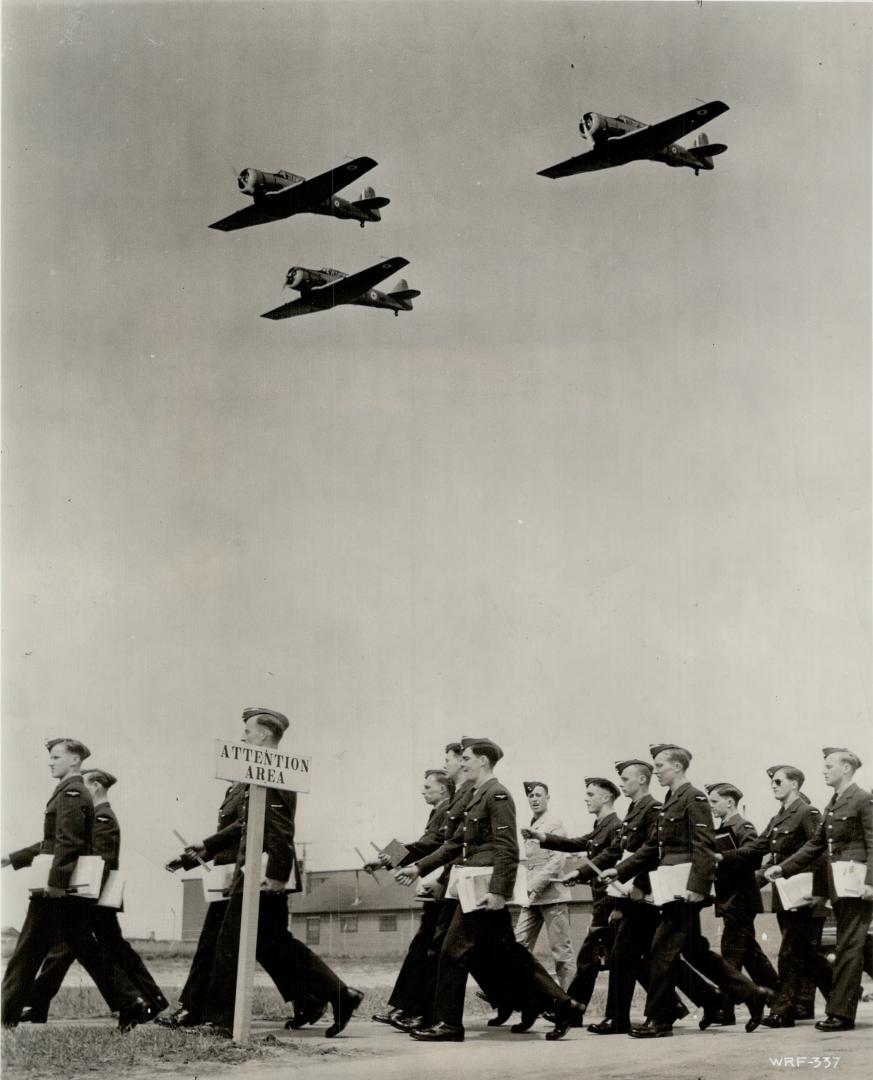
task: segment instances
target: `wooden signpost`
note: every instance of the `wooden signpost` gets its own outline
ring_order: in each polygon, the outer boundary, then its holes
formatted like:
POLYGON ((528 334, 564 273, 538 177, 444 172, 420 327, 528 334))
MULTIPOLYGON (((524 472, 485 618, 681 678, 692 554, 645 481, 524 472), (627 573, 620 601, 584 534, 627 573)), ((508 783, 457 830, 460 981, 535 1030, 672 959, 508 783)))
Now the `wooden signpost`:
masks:
POLYGON ((305 793, 309 791, 311 759, 279 750, 216 739, 216 778, 249 784, 243 895, 234 1012, 233 1041, 244 1046, 249 1040, 258 924, 266 792, 267 787, 305 793))

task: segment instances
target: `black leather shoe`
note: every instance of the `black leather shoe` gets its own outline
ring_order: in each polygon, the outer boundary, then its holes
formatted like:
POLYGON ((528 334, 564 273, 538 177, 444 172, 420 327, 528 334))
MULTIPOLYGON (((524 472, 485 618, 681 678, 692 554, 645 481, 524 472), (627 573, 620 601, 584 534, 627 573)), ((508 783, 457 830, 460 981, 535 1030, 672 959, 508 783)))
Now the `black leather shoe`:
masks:
POLYGON ((745 1031, 748 1033, 754 1032, 762 1022, 765 1007, 766 1007, 773 995, 772 991, 759 987, 757 993, 746 1003, 750 1014, 749 1019, 745 1025, 745 1031))
POLYGON ((796 1025, 794 1018, 777 1014, 772 1014, 761 1017, 761 1024, 769 1028, 774 1029, 792 1028, 796 1025))
POLYGON ((456 1027, 440 1022, 430 1027, 410 1032, 412 1039, 424 1042, 463 1042, 465 1037, 465 1031, 463 1027, 456 1027))
POLYGON ((408 1034, 415 1030, 419 1030, 431 1026, 427 1024, 422 1016, 412 1016, 404 1014, 393 1022, 392 1026, 396 1029, 408 1034))
POLYGON ((373 1014, 373 1021, 389 1025, 393 1025, 396 1020, 400 1019, 405 1015, 404 1010, 397 1008, 390 1008, 387 1013, 373 1014))
POLYGON ((127 1033, 139 1025, 148 1023, 155 1018, 155 1013, 152 1007, 142 998, 137 998, 133 1005, 119 1011, 118 1030, 122 1033, 127 1033))
POLYGON ((644 1026, 632 1027, 628 1034, 632 1037, 640 1039, 649 1038, 671 1037, 673 1034, 672 1024, 648 1023, 644 1026))
POLYGON ((172 1028, 201 1026, 204 1022, 204 1018, 195 1014, 184 1008, 182 1008, 171 1014, 164 1016, 158 1016, 154 1022, 159 1025, 172 1028))
POLYGON ((706 1030, 711 1026, 715 1025, 722 1026, 729 1026, 736 1023, 736 1018, 733 1009, 726 1009, 722 1007, 707 1008, 705 1005, 703 1015, 698 1024, 700 1030, 706 1030))
POLYGON ((679 1001, 676 1006, 674 1013, 674 1023, 685 1018, 689 1015, 689 1010, 683 1002, 679 1001))
POLYGON ((825 1032, 835 1032, 846 1031, 854 1029, 854 1021, 850 1020, 846 1018, 833 1015, 829 1015, 824 1019, 816 1022, 815 1027, 817 1030, 825 1032))
POLYGON ((628 1034, 630 1030, 630 1026, 618 1025, 611 1019, 605 1019, 601 1022, 588 1025, 587 1030, 592 1033, 599 1035, 628 1034))
POLYGON ((362 1002, 364 998, 363 992, 352 988, 347 988, 339 1002, 333 1006, 334 1022, 325 1031, 325 1038, 333 1038, 346 1027, 352 1015, 362 1002))
POLYGON ((45 1011, 38 1010, 30 1006, 25 1006, 22 1010, 19 1020, 21 1023, 44 1024, 47 1022, 48 1013, 45 1011))
POLYGON ((510 1031, 515 1034, 527 1032, 533 1025, 536 1021, 539 1015, 539 1011, 533 1007, 527 1006, 521 1010, 521 1016, 519 1022, 511 1026, 510 1031))
POLYGON ((511 1017, 513 1010, 511 1006, 507 1005, 498 1006, 497 1014, 486 1022, 488 1027, 498 1027, 503 1025, 511 1017))
POLYGON ((298 1030, 304 1026, 313 1024, 319 1021, 327 1008, 327 1002, 320 1002, 314 998, 308 996, 300 1003, 295 1003, 295 1011, 293 1016, 286 1021, 284 1027, 290 1030, 298 1030))
POLYGON ((555 1026, 552 1031, 546 1033, 546 1041, 556 1041, 564 1037, 571 1027, 584 1027, 584 1006, 572 999, 568 999, 559 1003, 555 1009, 555 1026))

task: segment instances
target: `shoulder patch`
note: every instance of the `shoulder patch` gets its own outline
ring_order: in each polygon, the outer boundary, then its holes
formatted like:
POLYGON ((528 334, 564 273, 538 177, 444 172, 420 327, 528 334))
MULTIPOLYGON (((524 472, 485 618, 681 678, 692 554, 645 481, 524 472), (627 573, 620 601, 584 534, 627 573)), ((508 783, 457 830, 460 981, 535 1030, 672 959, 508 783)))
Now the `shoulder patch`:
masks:
POLYGON ((103 815, 96 815, 96 820, 102 822, 111 822, 112 819, 110 817, 103 815))
POLYGON ((812 816, 816 816, 821 817, 821 813, 818 809, 810 807, 809 812, 812 816))
POLYGON ((748 830, 749 829, 754 829, 754 825, 750 822, 746 822, 742 827, 748 830))
POLYGON ((504 800, 508 798, 508 795, 504 794, 495 794, 495 796, 494 796, 496 800, 504 800))
POLYGON ((701 828, 705 828, 707 827, 705 823, 695 823, 695 827, 701 828))
POLYGON ((703 795, 695 795, 694 797, 696 801, 707 802, 708 802, 707 796, 703 795))
POLYGON ((499 826, 497 827, 497 831, 505 830, 509 828, 509 827, 510 826, 507 825, 503 826, 499 826))
POLYGON ((663 807, 663 803, 659 803, 655 802, 657 803, 652 804, 652 809, 660 811, 663 807))
POLYGON ((81 796, 81 792, 77 790, 68 790, 64 793, 67 797, 78 798, 81 796))

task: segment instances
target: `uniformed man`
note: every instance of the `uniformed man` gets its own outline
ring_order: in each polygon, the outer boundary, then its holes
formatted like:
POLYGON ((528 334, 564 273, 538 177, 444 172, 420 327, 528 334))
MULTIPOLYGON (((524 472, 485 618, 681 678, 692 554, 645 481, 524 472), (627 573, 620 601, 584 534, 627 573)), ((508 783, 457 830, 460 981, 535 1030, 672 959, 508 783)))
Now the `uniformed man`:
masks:
POLYGON ((829 865, 830 896, 837 922, 836 956, 832 987, 827 999, 827 1018, 816 1023, 816 1029, 826 1032, 843 1031, 853 1029, 860 991, 865 939, 873 917, 873 797, 855 783, 853 777, 861 763, 857 755, 845 747, 827 747, 823 749, 825 783, 835 791, 824 812, 824 817, 814 836, 792 855, 767 869, 764 874, 770 880, 804 871, 826 853, 829 865), (849 862, 865 865, 864 878, 857 896, 838 896, 834 881, 835 867, 849 862))
POLYGON ((18 869, 30 865, 39 853, 53 856, 47 886, 41 893, 32 894, 25 920, 3 977, 2 988, 3 1027, 15 1027, 31 995, 40 966, 56 941, 68 945, 73 955, 86 969, 109 1006, 119 1010, 119 1028, 123 1033, 153 1018, 154 1012, 123 973, 114 971, 104 950, 99 946, 91 930, 91 908, 95 902, 69 894, 68 888, 78 857, 93 854, 92 841, 94 808, 81 776, 81 764, 91 753, 78 739, 58 738, 47 741, 51 776, 59 781, 46 806, 42 841, 2 857, 2 865, 18 869))
MULTIPOLYGON (((387 1012, 374 1014, 373 1019, 378 1022, 393 1025, 398 1021, 419 1023, 428 1006, 426 999, 428 979, 425 973, 428 952, 439 915, 439 901, 432 898, 422 900, 422 913, 419 927, 410 944, 388 1001, 387 1012)), ((417 841, 406 844, 407 854, 399 866, 404 866, 440 847, 444 841, 448 808, 455 791, 455 779, 460 763, 460 757, 454 753, 455 743, 446 748, 446 769, 429 769, 425 772, 422 793, 425 802, 431 809, 423 834, 417 841)), ((384 857, 372 866, 390 866, 390 861, 384 857)))
POLYGON ((573 878, 577 883, 590 882, 593 902, 590 926, 577 954, 575 974, 567 993, 585 1009, 588 1007, 600 969, 608 967, 615 927, 609 921, 614 899, 607 894, 607 885, 602 882, 591 861, 612 846, 621 827, 621 822, 614 809, 614 804, 620 793, 618 788, 612 781, 602 777, 587 777, 585 799, 587 810, 596 817, 593 830, 583 836, 571 838, 548 833, 540 829, 521 830, 524 837, 531 836, 539 841, 544 849, 565 852, 585 852, 586 862, 573 878))
POLYGON ((568 902, 570 898, 569 888, 560 881, 564 860, 559 852, 545 850, 534 835, 534 831, 559 837, 566 837, 566 831, 561 820, 551 813, 549 787, 543 781, 524 781, 524 788, 533 816, 528 830, 523 830, 527 870, 528 906, 521 909, 515 927, 516 940, 532 953, 541 930, 545 926, 555 970, 555 980, 566 990, 572 980, 575 968, 572 944, 570 938, 568 902))
MULTIPOLYGON (((123 936, 119 923, 117 908, 90 905, 91 928, 100 945, 107 955, 115 976, 115 972, 123 972, 148 1004, 155 1016, 169 1004, 140 956, 123 936)), ((82 778, 91 797, 94 810, 94 822, 92 838, 93 853, 104 859, 104 887, 111 871, 118 871, 121 837, 119 824, 108 798, 108 791, 116 782, 116 778, 106 770, 91 768, 82 771, 82 778)), ((29 998, 29 1004, 22 1014, 22 1021, 45 1022, 51 1002, 63 983, 64 977, 75 959, 68 943, 58 942, 50 951, 44 962, 29 998)), ((114 999, 109 1003, 115 1012, 120 1006, 120 1002, 114 999)))
POLYGON ((506 900, 512 895, 519 857, 514 804, 507 789, 493 776, 493 767, 503 756, 501 748, 490 739, 463 739, 462 772, 472 781, 473 791, 464 814, 463 823, 441 848, 403 870, 408 881, 457 859, 457 866, 493 866, 488 892, 479 903, 479 910, 465 914, 458 904, 440 953, 436 997, 435 1022, 431 1027, 411 1032, 413 1038, 423 1042, 464 1041, 463 1012, 466 982, 474 954, 478 954, 493 972, 505 971, 508 979, 534 1002, 539 1012, 549 1010, 555 1015, 556 1025, 546 1038, 561 1038, 572 1025, 581 1023, 581 1010, 562 990, 528 951, 515 941, 506 900))
MULTIPOLYGON (((610 919, 614 921, 615 933, 609 967, 609 977, 605 1017, 602 1021, 588 1025, 588 1031, 598 1035, 627 1034, 630 1030, 630 1014, 635 982, 648 989, 651 945, 659 919, 659 910, 645 900, 649 890, 648 874, 640 873, 630 884, 626 895, 615 899, 610 919)), ((621 793, 630 800, 625 817, 611 847, 592 858, 592 866, 601 871, 611 868, 637 850, 657 827, 658 815, 663 807, 649 792, 653 765, 640 759, 626 759, 615 763, 621 793)), ((690 997, 704 1009, 703 1028, 723 1021, 730 1004, 719 991, 686 965, 684 985, 690 997)), ((679 1020, 689 1012, 676 995, 674 1001, 674 1017, 679 1020)))
POLYGON ((775 990, 779 982, 777 973, 759 945, 755 932, 755 915, 764 912, 760 889, 755 877, 755 859, 741 859, 739 853, 753 846, 758 835, 752 822, 742 817, 737 808, 743 797, 739 788, 727 782, 705 785, 713 815, 720 822, 716 830, 717 862, 715 879, 716 915, 724 920, 720 949, 722 957, 740 971, 744 969, 756 984, 775 990))
MULTIPOLYGON (((777 890, 773 888, 772 905, 781 931, 781 940, 777 963, 779 984, 770 1005, 770 1013, 761 1020, 764 1025, 773 1028, 794 1027, 796 1019, 804 1017, 804 1003, 800 1000, 805 980, 812 980, 814 985, 827 997, 832 984, 832 968, 814 945, 820 939, 824 902, 827 892, 826 869, 821 859, 813 865, 813 884, 809 903, 790 910, 785 909, 777 890)), ((822 816, 803 796, 800 790, 805 780, 803 772, 792 765, 776 765, 767 769, 773 794, 780 805, 779 811, 768 823, 763 833, 751 843, 738 849, 737 858, 752 868, 762 861, 766 866, 779 864, 796 852, 817 833, 822 816)), ((759 871, 759 879, 764 880, 763 872, 759 871)))
MULTIPOLYGON (((342 1031, 363 999, 362 992, 349 987, 315 954, 288 931, 288 891, 299 891, 299 880, 289 888, 289 880, 296 869, 296 855, 293 846, 296 808, 296 792, 270 788, 266 800, 263 846, 268 858, 260 895, 256 958, 265 967, 276 961, 282 963, 302 989, 294 997, 312 996, 320 1001, 330 1001, 335 1021, 325 1030, 325 1037, 332 1038, 342 1031)), ((214 1033, 228 1037, 232 1029, 242 907, 243 878, 247 833, 244 821, 234 875, 229 892, 229 901, 216 944, 208 1001, 208 1023, 214 1033)), ((244 731, 241 742, 270 749, 276 747, 290 724, 286 716, 272 709, 253 707, 243 711, 244 731)), ((244 797, 247 801, 249 788, 246 784, 244 797)))
POLYGON ((631 1028, 630 1035, 639 1038, 671 1036, 675 1013, 675 987, 686 989, 686 971, 681 962, 681 958, 713 982, 734 1002, 746 1002, 751 1016, 745 1028, 751 1032, 759 1025, 769 992, 757 986, 712 951, 700 931, 700 912, 712 885, 716 861, 713 823, 707 795, 690 785, 685 776, 691 760, 691 752, 674 744, 658 744, 651 747, 654 772, 661 785, 669 789, 658 819, 657 831, 634 853, 603 875, 608 880, 630 881, 641 872, 653 870, 662 865, 691 864, 684 897, 663 905, 652 946, 650 980, 646 1004, 646 1023, 631 1028))
MULTIPOLYGON (((225 896, 208 904, 188 976, 180 995, 180 1008, 172 1013, 158 1018, 158 1024, 171 1027, 193 1027, 205 1023, 210 979, 217 938, 230 900, 225 896)), ((192 870, 203 862, 211 862, 215 868, 235 865, 242 831, 243 797, 245 789, 243 784, 234 782, 227 788, 219 809, 216 832, 197 844, 192 845, 178 857, 166 864, 171 872, 179 869, 192 870)))

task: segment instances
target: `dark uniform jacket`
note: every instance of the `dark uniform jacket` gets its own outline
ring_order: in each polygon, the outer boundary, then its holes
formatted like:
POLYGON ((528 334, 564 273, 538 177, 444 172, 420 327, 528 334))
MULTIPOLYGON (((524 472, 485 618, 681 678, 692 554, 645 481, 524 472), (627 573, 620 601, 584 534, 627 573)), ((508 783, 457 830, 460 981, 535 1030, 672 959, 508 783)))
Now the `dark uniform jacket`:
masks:
MULTIPOLYGON (((236 863, 244 819, 243 810, 246 787, 242 783, 234 782, 227 789, 219 810, 216 832, 202 841, 206 851, 206 860, 212 860, 214 865, 228 865, 236 863)), ((186 870, 198 865, 196 858, 190 858, 190 864, 184 863, 186 870)))
MULTIPOLYGON (((853 782, 839 795, 835 794, 825 808, 822 820, 814 836, 790 857, 781 863, 783 874, 789 876, 806 869, 819 857, 826 854, 830 862, 851 861, 866 863, 866 883, 873 886, 873 796, 853 782)), ((831 899, 836 896, 831 888, 831 899)))
MULTIPOLYGON (((562 837, 555 834, 547 834, 541 844, 543 848, 568 852, 584 851, 590 860, 602 855, 616 844, 622 824, 616 812, 611 812, 596 821, 594 828, 590 833, 579 837, 562 837)), ((592 914, 592 924, 602 925, 608 918, 613 906, 613 898, 607 895, 607 887, 588 866, 578 872, 579 881, 590 881, 593 901, 592 914)))
POLYGON ((753 824, 738 813, 734 813, 716 829, 716 835, 729 835, 736 847, 731 850, 719 849, 722 859, 717 861, 715 879, 716 915, 722 917, 734 914, 755 914, 763 912, 763 905, 759 886, 754 873, 760 864, 760 856, 743 859, 739 854, 753 845, 757 839, 757 833, 753 824))
POLYGON ((636 852, 618 866, 618 879, 624 883, 642 871, 651 870, 660 865, 691 863, 687 889, 705 896, 709 894, 715 871, 715 858, 714 829, 710 806, 706 795, 686 781, 673 792, 669 792, 657 817, 656 832, 646 840, 636 852))
POLYGON ((48 879, 48 886, 58 888, 67 888, 78 857, 93 854, 92 839, 94 820, 94 807, 90 796, 80 773, 65 776, 58 784, 47 803, 45 811, 43 838, 41 842, 11 853, 9 859, 15 870, 30 865, 37 854, 50 854, 54 856, 48 879))
MULTIPOLYGON (((287 891, 297 892, 302 889, 294 844, 296 805, 297 793, 275 788, 266 788, 266 800, 263 845, 262 849, 268 856, 264 877, 287 883, 294 871, 294 881, 287 891)), ((242 870, 245 864, 248 803, 250 786, 245 784, 238 814, 242 822, 239 847, 236 861, 236 871, 230 887, 230 894, 241 891, 243 882, 242 870)))
MULTIPOLYGON (((783 806, 769 822, 761 835, 739 849, 736 854, 737 861, 742 862, 753 868, 761 865, 765 858, 768 865, 780 864, 803 846, 805 842, 815 835, 821 822, 821 814, 816 808, 807 803, 803 797, 798 797, 787 808, 783 806)), ((813 896, 826 897, 828 890, 826 867, 820 858, 813 863, 813 896)), ((773 910, 777 912, 784 910, 778 892, 774 886, 772 896, 773 910)))
MULTIPOLYGON (((662 804, 656 801, 651 794, 647 793, 630 804, 623 820, 609 847, 592 859, 592 863, 601 871, 615 866, 626 856, 636 852, 657 828, 658 815, 662 809, 662 804)), ((641 873, 634 879, 634 885, 644 893, 648 893, 650 889, 648 873, 641 873)))
POLYGON ((438 804, 432 807, 424 832, 418 840, 404 845, 407 849, 407 854, 398 866, 405 866, 434 851, 440 847, 445 839, 445 832, 450 800, 447 798, 438 804))
POLYGON ((422 876, 440 866, 453 862, 460 866, 495 866, 489 885, 489 892, 508 898, 512 896, 519 858, 515 807, 510 792, 493 776, 471 792, 462 817, 453 834, 435 851, 417 861, 422 876))

